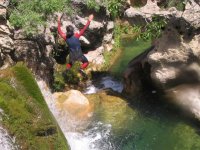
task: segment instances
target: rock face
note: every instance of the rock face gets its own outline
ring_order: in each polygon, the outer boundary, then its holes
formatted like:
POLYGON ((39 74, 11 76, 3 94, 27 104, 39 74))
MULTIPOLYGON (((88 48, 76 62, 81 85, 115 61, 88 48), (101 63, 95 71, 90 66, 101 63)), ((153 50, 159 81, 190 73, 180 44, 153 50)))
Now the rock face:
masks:
POLYGON ((125 11, 125 16, 130 23, 133 24, 145 24, 152 20, 153 15, 157 15, 162 16, 165 18, 169 19, 169 20, 174 18, 186 21, 187 22, 196 28, 198 28, 200 27, 199 20, 200 22, 199 15, 199 4, 194 1, 196 0, 191 0, 186 3, 185 10, 183 11, 179 11, 174 7, 170 8, 167 10, 162 9, 157 5, 157 1, 154 1, 148 0, 146 5, 138 9, 138 8, 131 7, 125 11))
POLYGON ((126 11, 126 16, 130 19, 129 23, 138 23, 133 20, 138 18, 142 20, 140 23, 146 23, 145 19, 150 19, 146 21, 151 21, 152 14, 156 14, 164 17, 167 19, 168 23, 160 38, 157 39, 153 42, 154 48, 149 51, 147 51, 130 62, 128 67, 124 74, 125 83, 125 87, 124 91, 131 94, 137 92, 139 87, 139 91, 144 84, 146 84, 145 81, 149 81, 153 87, 163 91, 167 95, 168 99, 188 112, 192 113, 196 118, 200 119, 199 92, 199 86, 193 84, 200 84, 200 22, 200 18, 198 17, 200 14, 200 5, 192 0, 186 4, 185 11, 181 12, 171 8, 167 11, 159 8, 156 3, 148 2, 145 6, 138 10, 135 10, 135 8, 131 8, 126 11))
POLYGON ((92 107, 89 102, 87 98, 79 91, 75 90, 71 90, 63 93, 61 92, 57 93, 53 93, 55 94, 53 95, 56 100, 57 104, 56 104, 58 108, 59 109, 63 111, 68 113, 75 118, 77 118, 83 120, 88 118, 90 113, 92 112, 92 107))
POLYGON ((189 40, 184 40, 178 32, 173 28, 168 28, 164 33, 162 37, 160 38, 153 51, 149 53, 147 60, 150 63, 151 67, 151 77, 158 87, 163 88, 169 88, 174 86, 174 84, 178 84, 194 82, 200 82, 199 69, 200 47, 199 49, 200 43, 199 44, 200 39, 200 35, 193 35, 193 38, 189 40))
POLYGON ((176 87, 166 91, 168 98, 169 99, 170 99, 172 103, 176 103, 174 104, 181 106, 185 112, 186 113, 195 116, 199 121, 200 119, 200 98, 199 100, 200 94, 200 88, 199 84, 193 84, 187 85, 186 84, 177 86, 176 87))
MULTIPOLYGON (((20 61, 25 62, 28 66, 38 78, 41 78, 46 81, 48 85, 51 85, 53 80, 54 64, 59 63, 53 54, 59 52, 58 50, 64 51, 65 54, 57 57, 63 57, 62 60, 66 61, 67 47, 62 45, 58 44, 57 40, 60 40, 53 34, 57 32, 57 16, 61 14, 56 13, 49 17, 46 28, 42 27, 39 27, 40 33, 33 37, 26 37, 23 31, 20 29, 17 30, 10 27, 9 23, 6 17, 9 1, 0 1, 0 69, 6 68, 20 61), (58 46, 62 48, 57 49, 58 46)), ((105 7, 100 9, 101 15, 98 14, 92 10, 89 10, 92 12, 85 11, 86 6, 80 2, 75 5, 81 8, 80 13, 75 16, 70 18, 66 15, 63 16, 62 21, 62 28, 64 32, 67 25, 73 25, 76 31, 80 30, 86 24, 88 15, 91 13, 93 13, 95 17, 86 31, 84 35, 80 38, 82 46, 83 52, 88 54, 86 56, 94 65, 98 64, 102 64, 104 61, 102 54, 106 48, 102 45, 108 45, 112 42, 113 34, 114 22, 110 21, 109 17, 106 13, 105 7)))
MULTIPOLYGON (((187 9, 183 12, 179 12, 175 8, 173 13, 171 13, 172 8, 168 11, 162 10, 158 7, 156 3, 148 1, 146 5, 136 11, 132 11, 136 8, 131 8, 126 11, 126 16, 134 18, 132 23, 134 23, 134 19, 142 18, 143 22, 146 19, 151 19, 152 15, 156 14, 164 17, 169 21, 161 37, 154 42, 154 48, 144 57, 140 59, 140 65, 139 70, 143 70, 143 72, 149 72, 148 80, 150 79, 156 87, 160 89, 164 89, 172 87, 178 84, 193 82, 199 82, 200 80, 198 70, 199 72, 200 37, 199 32, 200 24, 198 23, 200 19, 196 17, 200 15, 199 14, 200 6, 193 1, 187 3, 186 6, 187 9), (143 65, 147 63, 149 65, 143 65), (192 78, 188 78, 189 75, 192 78), (147 67, 144 69, 145 66, 149 66, 147 67), (193 13, 190 12, 193 11, 193 13)), ((127 74, 129 75, 137 73, 138 67, 133 66, 138 61, 138 57, 130 62, 129 66, 125 74, 125 83, 131 83, 132 83, 133 87, 127 84, 125 84, 125 89, 134 89, 135 85, 140 81, 144 81, 141 77, 139 81, 137 77, 136 81, 132 78, 130 82, 127 78, 127 74)))
POLYGON ((9 28, 9 24, 6 19, 7 7, 8 6, 7 1, 0 1, 0 67, 2 68, 6 68, 6 67, 11 65, 13 62, 10 55, 13 51, 13 45, 14 43, 12 37, 11 29, 9 28))

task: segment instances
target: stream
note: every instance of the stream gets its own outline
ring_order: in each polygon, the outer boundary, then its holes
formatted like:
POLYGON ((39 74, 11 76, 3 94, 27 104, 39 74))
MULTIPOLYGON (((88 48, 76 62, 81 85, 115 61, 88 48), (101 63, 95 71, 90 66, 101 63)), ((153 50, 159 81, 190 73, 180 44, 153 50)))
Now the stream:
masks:
MULTIPOLYGON (((87 95, 93 95, 98 97, 89 101, 94 104, 94 110, 90 113, 88 113, 88 119, 84 120, 77 120, 72 116, 66 112, 60 111, 55 105, 55 100, 50 91, 43 81, 38 81, 38 84, 44 96, 49 108, 56 119, 67 140, 71 150, 162 150, 187 150, 192 149, 196 150, 200 149, 200 129, 198 125, 177 111, 161 100, 159 95, 154 91, 149 91, 142 93, 138 96, 133 98, 129 101, 120 96, 123 86, 120 80, 116 80, 111 76, 103 76, 96 82, 88 82, 88 87, 83 93, 87 95), (105 90, 118 92, 118 94, 109 93, 105 90)), ((118 65, 123 67, 123 59, 127 60, 128 53, 132 53, 134 49, 141 49, 140 45, 144 46, 146 44, 148 47, 148 43, 141 44, 142 43, 135 43, 131 41, 126 41, 125 44, 126 45, 124 55, 115 66, 112 72, 119 72, 123 71, 122 68, 117 68, 118 65)))

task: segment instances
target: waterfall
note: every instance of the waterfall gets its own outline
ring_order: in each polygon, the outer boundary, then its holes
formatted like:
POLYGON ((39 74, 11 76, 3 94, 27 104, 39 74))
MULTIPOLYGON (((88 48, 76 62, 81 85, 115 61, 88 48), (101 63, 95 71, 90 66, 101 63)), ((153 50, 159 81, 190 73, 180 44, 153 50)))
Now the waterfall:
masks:
MULTIPOLYGON (((15 145, 15 138, 10 137, 10 136, 7 131, 7 130, 2 127, 0 123, 0 150, 15 150, 19 148, 15 145)), ((3 110, 1 109, 0 108, 0 113, 3 114, 3 110)), ((1 121, 3 119, 1 118, 0 118, 1 121)))
MULTIPOLYGON (((112 143, 111 132, 111 128, 113 127, 109 124, 103 124, 102 122, 98 121, 94 121, 92 118, 92 114, 90 115, 91 119, 85 122, 83 121, 76 120, 69 114, 65 112, 60 111, 56 106, 56 103, 54 98, 50 90, 46 85, 45 82, 40 80, 41 81, 37 81, 37 82, 47 104, 50 110, 54 116, 62 131, 71 149, 72 150, 97 150, 110 149, 114 150, 115 149, 112 143)), ((116 91, 122 91, 122 84, 116 81, 112 80, 112 78, 108 77, 103 77, 101 81, 102 86, 101 87, 96 87, 90 83, 89 83, 88 87, 85 92, 87 94, 94 93, 102 89, 111 88, 116 91)))
POLYGON ((122 83, 118 81, 113 79, 113 78, 109 76, 106 76, 102 78, 100 82, 100 85, 98 86, 94 85, 90 82, 88 83, 88 87, 86 89, 84 93, 87 94, 91 94, 96 93, 101 90, 108 89, 110 88, 111 89, 114 91, 121 93, 123 89, 123 87, 122 83))

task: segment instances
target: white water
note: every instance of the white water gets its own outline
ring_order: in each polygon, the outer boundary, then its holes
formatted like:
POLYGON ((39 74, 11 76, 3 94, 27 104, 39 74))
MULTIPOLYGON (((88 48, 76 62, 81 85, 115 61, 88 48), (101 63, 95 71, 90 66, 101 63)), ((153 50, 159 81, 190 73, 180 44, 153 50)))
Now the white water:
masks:
POLYGON ((108 89, 110 88, 111 89, 114 91, 121 93, 123 89, 123 87, 122 83, 118 81, 113 79, 113 78, 109 76, 105 76, 107 77, 104 77, 101 79, 100 86, 96 86, 90 83, 88 83, 88 86, 85 92, 83 93, 87 94, 91 94, 96 93, 101 90, 108 89))
MULTIPOLYGON (((14 142, 15 144, 15 138, 10 137, 10 136, 7 131, 8 130, 5 130, 0 124, 0 150, 15 150, 19 148, 16 146, 15 146, 14 142)), ((4 116, 3 112, 2 108, 1 110, 0 108, 0 112, 1 116, 3 113, 4 116)), ((2 118, 0 116, 0 118, 1 120, 2 118)))
MULTIPOLYGON (((69 114, 65 112, 63 112, 56 107, 55 99, 53 98, 52 94, 49 89, 43 81, 37 81, 38 84, 49 108, 52 113, 57 121, 68 142, 70 146, 71 150, 107 150, 111 149, 113 150, 115 149, 112 144, 111 132, 112 126, 109 124, 103 124, 102 122, 94 121, 92 116, 94 115, 90 114, 90 119, 85 122, 83 121, 76 120, 69 114)), ((122 84, 116 81, 115 81, 110 77, 104 77, 102 80, 101 84, 104 85, 100 88, 90 84, 85 93, 89 94, 94 93, 102 89, 111 88, 116 91, 121 92, 122 90, 122 84)))

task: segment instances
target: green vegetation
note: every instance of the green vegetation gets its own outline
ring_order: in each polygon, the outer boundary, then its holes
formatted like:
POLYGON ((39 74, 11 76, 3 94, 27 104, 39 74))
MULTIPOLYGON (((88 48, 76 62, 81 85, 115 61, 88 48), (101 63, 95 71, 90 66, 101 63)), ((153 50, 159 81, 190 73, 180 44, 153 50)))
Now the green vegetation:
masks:
POLYGON ((139 40, 153 40, 157 38, 161 35, 162 31, 166 25, 167 23, 167 21, 162 17, 155 15, 152 17, 152 21, 143 26, 137 26, 139 25, 132 26, 129 24, 125 24, 121 22, 116 22, 115 26, 114 33, 115 48, 120 48, 120 44, 121 38, 125 36, 125 37, 129 36, 130 37, 136 37, 138 41, 139 40))
POLYGON ((164 18, 160 16, 155 15, 152 17, 152 21, 148 23, 144 26, 138 27, 139 35, 138 33, 137 39, 140 40, 140 39, 145 40, 149 40, 149 39, 153 40, 157 38, 161 35, 162 31, 167 23, 165 19, 164 18))
POLYGON ((112 17, 117 18, 115 17, 120 16, 121 10, 123 6, 124 2, 127 2, 124 0, 105 0, 104 2, 104 6, 107 6, 107 8, 110 13, 112 17))
POLYGON ((163 2, 161 5, 161 7, 169 8, 172 7, 176 7, 177 9, 178 10, 183 11, 185 9, 185 5, 187 1, 188 0, 166 0, 164 4, 163 2))
POLYGON ((56 91, 62 91, 69 87, 69 88, 78 87, 80 83, 84 80, 83 77, 78 71, 80 67, 80 62, 75 62, 71 68, 66 72, 66 65, 57 65, 56 70, 54 73, 54 77, 53 90, 56 91))
POLYGON ((120 48, 121 46, 121 41, 122 37, 127 37, 127 36, 131 37, 135 37, 141 34, 141 27, 139 26, 132 26, 129 24, 125 24, 121 22, 116 22, 114 30, 114 42, 115 40, 114 48, 120 48))
POLYGON ((155 39, 159 37, 160 36, 162 31, 166 24, 166 21, 158 16, 154 16, 151 22, 144 26, 140 26, 134 25, 136 26, 131 26, 130 24, 117 21, 116 22, 114 30, 114 41, 115 41, 113 50, 110 52, 104 52, 104 56, 105 62, 103 68, 103 70, 108 70, 112 65, 116 59, 120 58, 120 59, 113 69, 113 67, 112 66, 111 71, 115 74, 121 74, 123 70, 121 69, 125 68, 129 61, 138 55, 150 46, 150 41, 155 39))
MULTIPOLYGON (((78 12, 78 8, 72 6, 72 1, 68 0, 17 0, 11 0, 11 3, 9 8, 10 12, 9 20, 14 27, 23 29, 27 35, 33 35, 37 33, 40 26, 45 26, 48 16, 51 15, 56 12, 61 12, 66 13, 70 16, 73 13, 78 12)), ((107 9, 110 13, 112 17, 117 17, 120 13, 124 0, 101 0, 101 3, 98 3, 94 0, 86 0, 85 2, 87 7, 90 9, 94 9, 97 11, 99 10, 100 6, 103 6, 107 8, 107 9)))
POLYGON ((28 70, 26 67, 22 67, 21 65, 18 65, 14 67, 14 70, 15 76, 20 83, 26 90, 29 96, 33 97, 36 101, 42 105, 45 105, 45 102, 43 97, 38 86, 37 85, 36 81, 34 80, 32 75, 28 70))
POLYGON ((2 117, 2 125, 9 131, 10 135, 16 137, 16 143, 23 149, 31 149, 35 150, 42 149, 47 150, 51 149, 60 150, 67 150, 68 148, 66 141, 56 122, 53 117, 49 111, 47 106, 38 87, 36 82, 27 68, 20 64, 19 64, 11 69, 3 70, 0 72, 1 76, 0 81, 0 108, 3 109, 4 113, 2 117))
POLYGON ((101 6, 104 6, 110 13, 111 17, 116 18, 120 16, 121 15, 121 11, 123 7, 123 4, 127 1, 123 0, 100 0, 99 4, 98 2, 97 4, 96 0, 86 0, 86 4, 89 9, 94 9, 98 12, 101 6))
POLYGON ((71 2, 70 0, 24 0, 11 0, 10 11, 10 15, 9 20, 14 27, 25 29, 23 30, 27 33, 25 34, 31 35, 37 33, 38 29, 39 26, 44 25, 47 19, 47 17, 55 12, 60 11, 65 12, 71 14, 72 11, 71 2))

